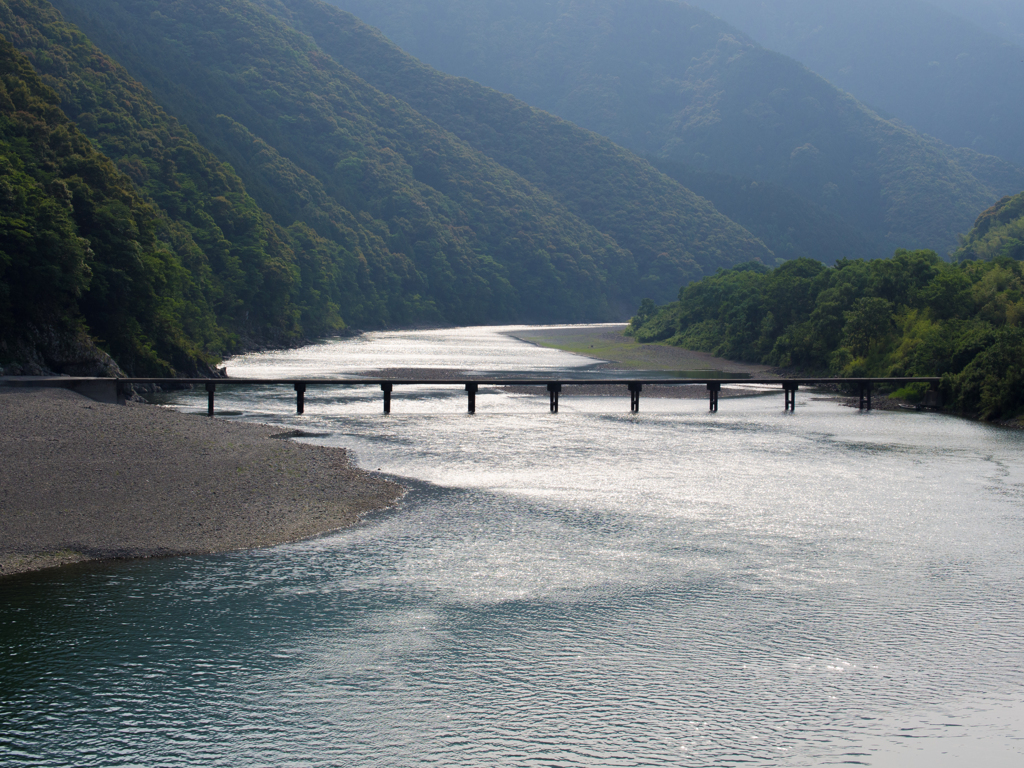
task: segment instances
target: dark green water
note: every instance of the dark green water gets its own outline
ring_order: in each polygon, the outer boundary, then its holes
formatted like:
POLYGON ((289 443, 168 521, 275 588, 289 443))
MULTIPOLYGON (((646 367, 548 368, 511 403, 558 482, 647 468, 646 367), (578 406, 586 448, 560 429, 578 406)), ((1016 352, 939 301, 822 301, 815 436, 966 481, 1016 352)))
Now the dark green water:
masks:
MULTIPOLYGON (((862 413, 800 391, 796 414, 783 414, 782 394, 724 400, 714 416, 702 400, 643 400, 640 416, 628 415, 628 398, 563 398, 558 416, 548 415, 546 398, 482 391, 474 418, 464 415, 464 392, 423 387, 396 398, 392 417, 380 417, 380 393, 352 386, 309 396, 306 417, 294 417, 293 392, 241 388, 217 396, 223 412, 330 434, 319 442, 352 448, 363 465, 404 479, 412 490, 401 504, 339 534, 271 549, 209 557, 66 568, 0 582, 0 764, 15 766, 649 766, 866 764, 880 766, 1017 765, 1024 733, 1024 438, 1014 432, 926 413, 862 413)), ((479 329, 381 335, 228 362, 234 376, 353 372, 392 365, 545 371, 584 362, 479 329)), ((200 411, 206 401, 185 395, 179 406, 200 411)))

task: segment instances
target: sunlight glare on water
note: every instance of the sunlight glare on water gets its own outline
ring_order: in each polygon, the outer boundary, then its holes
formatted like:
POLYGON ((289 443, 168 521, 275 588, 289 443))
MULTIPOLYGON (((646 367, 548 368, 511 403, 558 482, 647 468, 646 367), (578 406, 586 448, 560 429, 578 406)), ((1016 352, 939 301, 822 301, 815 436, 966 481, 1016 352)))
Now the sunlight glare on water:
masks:
MULTIPOLYGON (((470 417, 459 385, 396 390, 392 416, 382 417, 379 389, 357 386, 309 389, 305 416, 294 415, 294 392, 266 386, 218 390, 218 413, 320 433, 312 442, 349 448, 362 466, 400 478, 411 490, 401 503, 346 531, 293 545, 219 556, 72 568, 7 581, 3 595, 0 760, 4 765, 677 766, 740 765, 1017 766, 1022 746, 1024 439, 1016 432, 929 413, 860 412, 801 390, 795 414, 783 413, 782 392, 724 400, 713 415, 704 399, 642 400, 640 415, 630 415, 625 387, 621 398, 563 397, 559 415, 548 414, 547 398, 484 388, 470 417)), ((589 365, 589 360, 520 343, 489 329, 385 333, 228 361, 232 376, 343 375, 391 367, 449 367, 480 371, 554 371, 589 365)), ((178 408, 202 411, 200 393, 174 396, 178 408)))

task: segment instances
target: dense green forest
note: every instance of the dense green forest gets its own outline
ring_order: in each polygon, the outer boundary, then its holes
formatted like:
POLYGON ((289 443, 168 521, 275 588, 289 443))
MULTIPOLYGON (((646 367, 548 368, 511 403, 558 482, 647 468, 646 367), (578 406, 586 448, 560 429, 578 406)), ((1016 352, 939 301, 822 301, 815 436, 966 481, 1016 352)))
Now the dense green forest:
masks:
MULTIPOLYGON (((935 0, 857 0, 853 2, 822 2, 818 0, 694 0, 692 4, 707 10, 756 39, 764 47, 790 56, 868 105, 946 143, 997 156, 1019 166, 1024 164, 1024 145, 1020 140, 1020 126, 1024 121, 1024 66, 1024 49, 936 6, 935 0)), ((956 12, 969 16, 973 3, 961 3, 956 12)))
MULTIPOLYGON (((733 27, 690 4, 664 0, 330 0, 386 33, 397 45, 434 67, 484 83, 595 131, 640 154, 670 160, 698 170, 780 185, 843 219, 870 244, 882 244, 877 257, 901 247, 930 248, 944 254, 957 247, 957 235, 968 229, 977 212, 1002 197, 1024 188, 1024 172, 1006 162, 965 149, 950 147, 882 117, 790 58, 762 48, 733 27)), ((710 199, 721 211, 731 207, 724 198, 710 199)))
MULTIPOLYGON (((833 267, 805 259, 791 261, 773 270, 756 263, 736 267, 680 289, 678 301, 659 308, 645 301, 631 322, 630 331, 640 341, 662 341, 731 358, 839 376, 942 376, 944 400, 949 408, 988 419, 1009 418, 1024 413, 1024 262, 998 254, 991 259, 946 263, 932 251, 899 251, 890 259, 841 261, 833 267)), ((925 387, 916 384, 896 394, 912 400, 922 398, 925 387)))
MULTIPOLYGON (((214 6, 190 0, 154 4, 143 0, 60 0, 56 4, 155 93, 163 105, 190 125, 203 142, 232 163, 256 199, 281 222, 304 221, 321 234, 294 187, 313 181, 329 200, 374 223, 392 250, 406 257, 420 285, 411 283, 393 288, 413 304, 395 322, 410 322, 438 307, 434 321, 454 323, 598 319, 627 315, 634 298, 649 292, 650 284, 693 279, 727 261, 735 263, 750 253, 766 258, 771 253, 751 235, 646 166, 588 133, 574 129, 553 154, 574 149, 577 161, 559 185, 583 188, 607 177, 622 179, 605 207, 640 212, 622 232, 612 228, 613 218, 580 214, 571 193, 555 195, 455 135, 405 101, 383 92, 338 62, 311 37, 296 30, 281 3, 234 0, 214 6), (650 256, 637 246, 650 230, 658 247, 650 256), (660 199, 646 191, 654 181, 671 193, 660 199), (661 219, 673 224, 657 231, 644 225, 661 219), (637 238, 630 244, 618 241, 624 230, 637 238)), ((375 61, 381 81, 405 78, 408 56, 375 61)), ((481 88, 452 108, 469 117, 487 111, 488 92, 481 88)), ((519 104, 526 128, 511 132, 510 141, 528 143, 533 124, 550 120, 519 104)), ((286 4, 297 13, 313 2, 286 4)))
MULTIPOLYGON (((153 252, 122 285, 116 302, 105 292, 116 262, 98 230, 73 219, 66 235, 90 241, 81 275, 57 302, 10 301, 33 292, 30 252, 8 239, 3 252, 4 328, 0 363, 26 357, 54 370, 71 370, 54 352, 60 339, 93 337, 129 374, 188 373, 206 369, 228 352, 290 344, 347 327, 501 322, 603 320, 626 316, 642 295, 670 298, 669 288, 738 262, 775 257, 757 238, 642 160, 599 137, 498 93, 428 70, 347 14, 314 2, 104 0, 58 0, 63 15, 45 0, 0 0, 0 34, 21 53, 9 53, 47 95, 48 119, 57 120, 117 178, 116 184, 140 211, 130 228, 138 252, 153 252), (360 40, 360 55, 346 59, 345 40, 360 40), (429 90, 423 114, 408 102, 429 90), (343 60, 384 87, 385 93, 343 65, 343 60), (320 34, 320 42, 295 28, 304 26, 320 34)), ((91 193, 92 178, 84 175, 71 198, 74 210, 91 193)), ((13 106, 11 126, 26 118, 13 106)), ((25 167, 50 167, 37 156, 25 167)))
POLYGON ((131 181, 100 153, 61 111, 57 94, 43 84, 26 59, 0 37, 0 341, 0 354, 17 355, 20 346, 59 336, 41 363, 60 365, 76 372, 91 372, 96 364, 75 345, 87 316, 90 330, 125 369, 164 373, 202 371, 206 359, 202 347, 211 329, 216 332, 210 307, 192 274, 183 267, 172 245, 174 235, 152 207, 139 197, 131 181))

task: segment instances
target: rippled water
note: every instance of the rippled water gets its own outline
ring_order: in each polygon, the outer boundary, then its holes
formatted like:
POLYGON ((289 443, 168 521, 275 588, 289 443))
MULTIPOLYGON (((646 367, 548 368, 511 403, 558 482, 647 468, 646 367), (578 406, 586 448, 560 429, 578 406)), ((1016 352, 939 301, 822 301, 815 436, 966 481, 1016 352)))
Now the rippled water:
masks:
MULTIPOLYGON (((1016 432, 927 413, 859 412, 801 391, 795 414, 784 414, 782 393, 723 400, 717 415, 701 400, 642 400, 639 416, 628 414, 628 397, 562 398, 560 415, 549 415, 546 398, 482 390, 474 417, 465 414, 465 394, 455 387, 397 390, 391 417, 382 417, 379 391, 360 387, 309 390, 305 417, 294 416, 294 393, 262 386, 218 393, 218 413, 328 433, 320 442, 352 448, 361 464, 401 478, 412 490, 401 504, 341 533, 273 549, 208 557, 76 567, 0 581, 0 765, 322 766, 655 766, 763 765, 1017 766, 1024 747, 1024 437, 1016 432)), ((517 342, 488 329, 382 334, 229 361, 234 376, 338 375, 394 365, 497 371, 559 370, 591 361, 517 342)), ((184 394, 178 407, 202 410, 206 400, 184 394)))

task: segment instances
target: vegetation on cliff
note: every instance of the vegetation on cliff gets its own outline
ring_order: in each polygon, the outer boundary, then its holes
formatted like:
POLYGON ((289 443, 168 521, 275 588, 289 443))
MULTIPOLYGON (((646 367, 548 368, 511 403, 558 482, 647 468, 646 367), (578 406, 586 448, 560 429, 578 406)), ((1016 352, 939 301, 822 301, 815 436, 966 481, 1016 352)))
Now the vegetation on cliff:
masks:
POLYGON ((961 246, 953 255, 954 260, 959 261, 976 259, 991 260, 1001 256, 1024 261, 1024 192, 1011 197, 1006 197, 980 215, 972 229, 962 240, 961 246))
MULTIPOLYGON (((841 261, 831 268, 812 260, 793 260, 773 270, 755 263, 724 271, 681 289, 677 302, 658 308, 646 302, 631 323, 631 331, 639 341, 661 341, 730 358, 805 369, 840 376, 942 376, 946 404, 953 409, 991 419, 1012 417, 1024 411, 1024 263, 1000 255, 990 261, 943 262, 933 251, 898 251, 891 259, 841 261)), ((923 388, 899 393, 911 399, 923 397, 923 388)))

